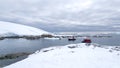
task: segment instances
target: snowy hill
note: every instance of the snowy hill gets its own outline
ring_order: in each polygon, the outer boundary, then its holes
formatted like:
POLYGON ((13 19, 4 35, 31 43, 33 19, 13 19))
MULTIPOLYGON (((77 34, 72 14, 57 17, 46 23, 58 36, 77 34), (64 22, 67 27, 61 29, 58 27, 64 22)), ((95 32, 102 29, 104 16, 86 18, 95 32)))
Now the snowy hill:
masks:
POLYGON ((49 33, 43 30, 32 27, 27 26, 13 23, 0 21, 0 36, 10 36, 23 35, 36 35, 47 34, 49 33))
POLYGON ((64 46, 52 47, 44 49, 42 49, 39 53, 39 51, 34 54, 30 55, 27 59, 21 61, 6 67, 4 68, 120 68, 120 48, 119 46, 100 47, 92 45, 90 46, 84 46, 86 45, 81 43, 79 44, 73 44, 64 46))

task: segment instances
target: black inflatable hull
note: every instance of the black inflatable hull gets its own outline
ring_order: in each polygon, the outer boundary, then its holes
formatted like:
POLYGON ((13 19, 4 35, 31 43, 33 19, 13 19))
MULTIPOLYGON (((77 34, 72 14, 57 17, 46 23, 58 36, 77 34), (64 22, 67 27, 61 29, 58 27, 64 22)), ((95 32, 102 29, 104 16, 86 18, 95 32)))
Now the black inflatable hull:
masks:
POLYGON ((68 39, 68 41, 75 41, 77 39, 68 39))

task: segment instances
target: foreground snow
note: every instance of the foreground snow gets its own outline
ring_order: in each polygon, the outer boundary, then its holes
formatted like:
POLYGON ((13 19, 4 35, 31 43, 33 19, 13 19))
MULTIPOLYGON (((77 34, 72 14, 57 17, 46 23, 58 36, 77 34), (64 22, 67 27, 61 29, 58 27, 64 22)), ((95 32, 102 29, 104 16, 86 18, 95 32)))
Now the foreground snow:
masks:
POLYGON ((52 47, 44 49, 39 52, 39 51, 34 54, 30 55, 27 59, 24 60, 11 65, 4 68, 120 68, 120 47, 101 47, 90 45, 92 46, 85 46, 85 44, 81 44, 83 43, 79 44, 73 44, 64 46, 52 47))
POLYGON ((23 35, 38 35, 47 34, 49 33, 43 30, 32 27, 27 26, 13 23, 0 21, 0 36, 10 36, 23 35))

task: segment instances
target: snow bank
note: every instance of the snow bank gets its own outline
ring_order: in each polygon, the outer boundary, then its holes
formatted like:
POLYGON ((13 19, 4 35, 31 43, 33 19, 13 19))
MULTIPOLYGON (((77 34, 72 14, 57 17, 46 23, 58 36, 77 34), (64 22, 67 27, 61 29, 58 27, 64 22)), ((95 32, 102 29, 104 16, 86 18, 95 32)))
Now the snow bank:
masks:
POLYGON ((13 23, 0 21, 0 35, 3 36, 12 36, 16 35, 14 36, 19 35, 36 35, 49 34, 49 33, 43 30, 32 27, 27 26, 13 23))
POLYGON ((36 52, 36 53, 31 55, 26 59, 11 65, 4 68, 120 68, 120 47, 100 47, 92 45, 90 46, 85 46, 85 44, 72 44, 70 45, 62 46, 46 48, 41 50, 41 51, 36 52))

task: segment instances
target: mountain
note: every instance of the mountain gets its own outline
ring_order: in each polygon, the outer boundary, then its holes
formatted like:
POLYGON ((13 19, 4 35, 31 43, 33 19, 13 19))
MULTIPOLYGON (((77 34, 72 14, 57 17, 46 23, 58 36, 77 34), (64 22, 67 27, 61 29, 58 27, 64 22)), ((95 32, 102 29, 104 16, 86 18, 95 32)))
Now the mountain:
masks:
POLYGON ((91 46, 87 46, 83 43, 79 43, 81 44, 72 44, 64 46, 60 46, 47 48, 40 50, 42 51, 37 51, 36 53, 31 55, 27 58, 19 62, 13 64, 9 66, 4 67, 7 68, 119 68, 120 62, 120 46, 96 46, 95 44, 89 45, 91 46))
POLYGON ((25 35, 36 35, 49 34, 49 32, 39 29, 32 27, 18 24, 7 22, 0 21, 0 36, 13 36, 20 35, 18 36, 25 35))

